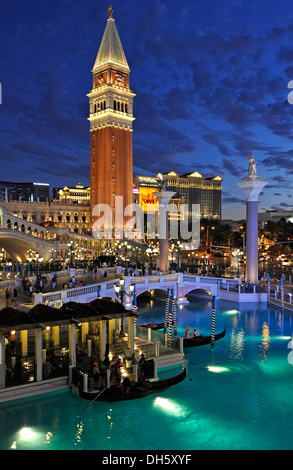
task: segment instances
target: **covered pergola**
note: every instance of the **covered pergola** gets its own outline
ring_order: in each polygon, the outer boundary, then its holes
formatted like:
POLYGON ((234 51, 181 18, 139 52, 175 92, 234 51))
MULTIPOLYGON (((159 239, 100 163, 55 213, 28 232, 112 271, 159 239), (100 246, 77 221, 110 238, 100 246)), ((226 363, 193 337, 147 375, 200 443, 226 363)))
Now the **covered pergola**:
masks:
POLYGON ((102 362, 108 359, 106 355, 106 344, 113 344, 113 337, 118 324, 123 325, 123 319, 127 319, 127 344, 129 351, 134 352, 135 323, 138 313, 126 310, 120 302, 107 299, 96 299, 88 304, 72 302, 65 303, 60 309, 41 304, 37 305, 27 312, 22 311, 12 308, 5 308, 0 311, 0 388, 6 388, 7 354, 11 355, 9 336, 12 330, 17 338, 17 353, 13 348, 12 353, 26 357, 28 353, 30 340, 34 346, 34 368, 33 381, 38 382, 43 381, 43 366, 46 361, 46 347, 48 343, 53 348, 58 348, 60 341, 60 328, 67 333, 68 365, 75 367, 77 358, 77 331, 81 339, 81 342, 90 348, 90 344, 86 345, 90 325, 94 324, 98 326, 96 334, 98 333, 99 355, 98 359, 102 362))

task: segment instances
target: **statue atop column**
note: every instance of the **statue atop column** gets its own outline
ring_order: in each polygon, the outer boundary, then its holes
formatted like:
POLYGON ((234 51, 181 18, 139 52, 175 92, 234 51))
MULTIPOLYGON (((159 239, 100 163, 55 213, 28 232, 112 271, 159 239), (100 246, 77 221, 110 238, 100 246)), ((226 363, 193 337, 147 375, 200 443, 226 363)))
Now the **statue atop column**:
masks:
POLYGON ((253 179, 264 178, 263 176, 257 175, 256 168, 256 163, 254 158, 252 155, 248 158, 249 166, 249 171, 248 175, 241 179, 244 179, 242 180, 249 179, 253 179))
POLYGON ((159 192, 164 191, 170 191, 170 188, 168 186, 167 180, 164 180, 163 177, 157 177, 158 185, 158 190, 159 192))
POLYGON ((250 158, 248 158, 249 163, 250 167, 250 171, 249 175, 251 176, 256 175, 256 164, 254 159, 252 155, 250 158))
POLYGON ((258 208, 258 204, 259 196, 264 187, 269 183, 264 176, 257 175, 256 164, 252 155, 250 155, 248 159, 249 165, 249 171, 248 175, 241 179, 243 180, 237 184, 244 192, 246 200, 246 256, 245 277, 246 281, 256 285, 258 284, 258 208))

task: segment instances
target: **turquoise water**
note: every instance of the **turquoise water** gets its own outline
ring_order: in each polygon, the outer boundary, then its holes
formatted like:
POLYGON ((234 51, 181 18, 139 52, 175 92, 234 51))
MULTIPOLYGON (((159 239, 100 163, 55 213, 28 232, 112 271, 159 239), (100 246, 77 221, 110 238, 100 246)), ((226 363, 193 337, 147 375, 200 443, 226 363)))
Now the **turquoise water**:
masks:
MULTIPOLYGON (((292 427, 293 417, 293 365, 289 356, 291 349, 287 348, 293 329, 291 316, 274 309, 247 304, 238 309, 238 305, 227 302, 216 302, 216 332, 222 331, 223 327, 227 327, 226 337, 216 342, 213 350, 209 345, 184 351, 189 362, 186 380, 158 396, 122 403, 95 403, 85 410, 87 403, 69 391, 60 392, 0 405, 0 449, 123 450, 190 450, 293 449, 292 427)), ((203 334, 211 334, 211 303, 207 300, 199 300, 178 308, 178 319, 179 333, 183 335, 186 325, 198 328, 203 334)), ((141 321, 163 320, 165 304, 161 301, 140 305, 141 321)))

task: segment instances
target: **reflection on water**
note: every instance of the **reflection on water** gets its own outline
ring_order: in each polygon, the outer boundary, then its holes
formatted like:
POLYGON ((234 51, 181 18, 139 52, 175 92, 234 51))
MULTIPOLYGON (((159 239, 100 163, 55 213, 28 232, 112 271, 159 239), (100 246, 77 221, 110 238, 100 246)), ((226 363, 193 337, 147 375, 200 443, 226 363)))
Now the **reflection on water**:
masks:
MULTIPOLYGON (((0 405, 0 449, 27 449, 116 450, 139 449, 143 450, 168 449, 210 450, 243 449, 286 450, 293 449, 292 435, 293 407, 292 403, 293 385, 293 351, 287 347, 292 334, 292 316, 266 306, 240 305, 216 301, 215 333, 220 332, 226 325, 226 336, 215 343, 213 348, 209 345, 184 350, 188 364, 186 380, 157 396, 131 402, 108 404, 96 402, 84 412, 85 402, 69 392, 43 397, 34 397, 26 402, 0 405)), ((178 335, 184 335, 185 325, 197 328, 204 336, 211 333, 211 302, 207 300, 198 300, 177 308, 178 335)), ((164 322, 165 301, 140 302, 138 297, 139 317, 138 323, 153 321, 164 322)))
POLYGON ((268 325, 265 321, 262 326, 262 338, 261 342, 259 346, 259 353, 258 357, 260 358, 262 362, 268 360, 268 354, 270 350, 270 330, 268 325))
POLYGON ((230 343, 228 355, 229 359, 235 360, 239 360, 243 358, 243 355, 245 343, 244 339, 245 337, 245 333, 243 329, 238 330, 234 329, 231 331, 230 338, 230 343))

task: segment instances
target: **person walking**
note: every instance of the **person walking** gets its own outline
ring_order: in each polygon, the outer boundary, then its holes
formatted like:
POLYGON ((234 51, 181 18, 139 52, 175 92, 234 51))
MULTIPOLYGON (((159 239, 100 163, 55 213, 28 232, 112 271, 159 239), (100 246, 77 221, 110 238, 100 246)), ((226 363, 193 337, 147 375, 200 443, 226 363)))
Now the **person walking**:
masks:
POLYGON ((9 306, 10 292, 9 288, 7 288, 5 293, 6 303, 6 307, 7 307, 9 306))
POLYGON ((17 298, 17 291, 16 286, 13 291, 13 302, 16 302, 17 298))

